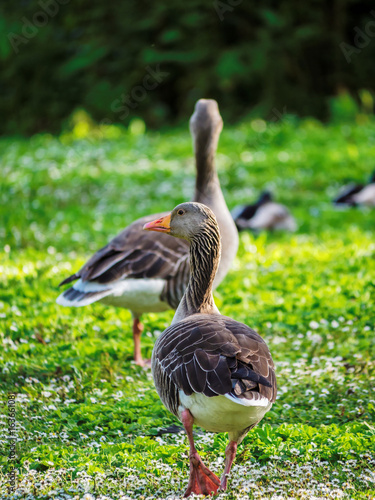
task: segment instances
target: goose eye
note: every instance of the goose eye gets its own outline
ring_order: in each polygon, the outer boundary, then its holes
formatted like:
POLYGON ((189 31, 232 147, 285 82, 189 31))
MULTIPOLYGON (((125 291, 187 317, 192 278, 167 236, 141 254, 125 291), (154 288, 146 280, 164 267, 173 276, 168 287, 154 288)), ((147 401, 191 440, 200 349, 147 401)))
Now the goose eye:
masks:
POLYGON ((184 210, 180 209, 179 209, 177 213, 179 215, 183 215, 184 214, 184 210))

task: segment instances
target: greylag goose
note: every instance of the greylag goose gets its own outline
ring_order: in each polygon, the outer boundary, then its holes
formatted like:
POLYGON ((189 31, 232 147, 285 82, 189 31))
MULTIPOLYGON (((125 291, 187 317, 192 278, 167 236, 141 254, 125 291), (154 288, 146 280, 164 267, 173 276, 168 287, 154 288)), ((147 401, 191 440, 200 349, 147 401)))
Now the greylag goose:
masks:
MULTIPOLYGON (((61 282, 60 286, 76 281, 72 287, 64 291, 55 301, 59 304, 65 306, 81 307, 99 301, 105 304, 129 309, 133 315, 134 361, 143 366, 140 337, 143 327, 140 320, 143 313, 164 311, 178 306, 189 279, 189 248, 187 242, 170 238, 163 234, 147 233, 141 229, 145 223, 164 214, 160 214, 136 220, 100 250, 77 272, 61 282)), ((226 275, 236 254, 238 246, 238 234, 224 199, 214 162, 218 141, 223 124, 216 101, 201 99, 196 103, 195 110, 190 121, 190 129, 192 133, 197 173, 194 200, 208 205, 215 213, 222 232, 223 251, 218 273, 215 280, 215 288, 226 275)))
POLYGON ((164 405, 182 422, 189 440, 190 477, 185 496, 195 493, 207 495, 227 488, 227 477, 236 454, 237 447, 249 430, 257 424, 271 407, 276 398, 276 379, 273 361, 267 345, 257 333, 246 325, 220 314, 214 302, 212 293, 214 280, 219 264, 221 246, 219 228, 212 210, 202 204, 190 202, 178 205, 170 214, 155 221, 146 223, 143 229, 165 233, 190 242, 190 276, 189 283, 171 324, 158 338, 153 349, 151 367, 156 389, 164 405), (224 470, 221 480, 204 465, 194 445, 193 423, 211 432, 229 432, 229 443, 225 451, 226 458, 224 470))
POLYGON ((343 189, 334 201, 335 204, 340 205, 344 204, 345 205, 354 206, 361 205, 373 207, 375 206, 375 170, 371 176, 369 181, 367 185, 361 184, 350 184, 344 187, 343 189))
POLYGON ((270 192, 264 191, 256 202, 251 205, 235 207, 232 212, 237 228, 240 231, 245 229, 260 230, 277 230, 296 231, 297 227, 296 221, 286 206, 275 202, 270 192))

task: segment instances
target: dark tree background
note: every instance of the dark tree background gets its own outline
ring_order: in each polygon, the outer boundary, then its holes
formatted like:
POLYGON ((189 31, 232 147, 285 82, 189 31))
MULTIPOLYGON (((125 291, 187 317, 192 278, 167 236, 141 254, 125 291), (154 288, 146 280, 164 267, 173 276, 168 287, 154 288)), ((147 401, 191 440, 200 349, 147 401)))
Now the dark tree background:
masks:
POLYGON ((0 8, 0 93, 1 133, 29 134, 41 131, 58 132, 75 109, 84 108, 96 121, 126 123, 134 116, 142 117, 150 127, 177 122, 190 113, 195 100, 201 97, 212 97, 218 99, 225 118, 235 121, 251 111, 268 118, 274 109, 300 115, 313 115, 325 120, 329 115, 329 99, 346 90, 356 98, 360 89, 375 90, 375 6, 372 0, 278 0, 223 0, 207 1, 201 0, 157 2, 144 0, 109 1, 99 0, 23 0, 2 2, 0 8))

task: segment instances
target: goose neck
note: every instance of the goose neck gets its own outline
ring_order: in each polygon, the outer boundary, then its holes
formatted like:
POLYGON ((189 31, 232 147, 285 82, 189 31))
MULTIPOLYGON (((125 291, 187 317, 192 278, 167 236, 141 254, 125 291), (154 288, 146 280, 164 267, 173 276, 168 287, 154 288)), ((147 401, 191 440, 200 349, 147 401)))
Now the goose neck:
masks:
POLYGON ((207 186, 213 185, 217 184, 218 179, 214 160, 219 137, 219 133, 215 133, 211 131, 199 131, 194 138, 194 147, 196 167, 197 171, 196 184, 196 191, 202 191, 207 186))
POLYGON ((201 232, 193 237, 190 242, 190 279, 184 295, 176 312, 175 317, 173 322, 179 321, 185 317, 198 313, 204 313, 209 314, 218 312, 213 297, 213 284, 220 260, 221 247, 219 230, 216 222, 212 219, 201 232))

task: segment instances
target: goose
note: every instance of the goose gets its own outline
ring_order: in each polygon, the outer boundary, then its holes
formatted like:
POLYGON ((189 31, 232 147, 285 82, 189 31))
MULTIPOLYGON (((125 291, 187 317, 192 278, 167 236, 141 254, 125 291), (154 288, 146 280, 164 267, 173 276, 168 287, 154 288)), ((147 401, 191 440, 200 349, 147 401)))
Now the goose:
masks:
POLYGON ((284 230, 294 232, 298 228, 295 220, 286 206, 275 202, 272 195, 269 191, 263 191, 256 202, 251 205, 235 207, 232 212, 237 228, 240 231, 247 229, 258 230, 284 230))
POLYGON ((345 205, 353 206, 362 205, 371 207, 375 207, 375 170, 371 176, 369 181, 367 185, 361 184, 350 184, 347 186, 345 186, 334 201, 335 204, 340 205, 344 204, 345 205))
POLYGON ((275 401, 277 392, 275 371, 272 357, 264 340, 250 327, 220 314, 215 304, 212 293, 215 276, 219 265, 221 246, 220 231, 214 214, 207 206, 189 201, 179 205, 168 215, 145 224, 145 230, 165 233, 190 242, 190 280, 170 326, 156 340, 152 355, 151 366, 155 387, 164 406, 182 422, 189 440, 190 479, 184 495, 197 494, 208 495, 227 488, 227 477, 236 454, 237 447, 249 430, 259 422, 275 401), (226 460, 221 480, 204 465, 195 447, 193 433, 193 424, 215 433, 228 432, 229 442, 225 452, 226 460))
MULTIPOLYGON (((56 302, 62 306, 81 307, 98 301, 104 304, 130 309, 133 319, 134 360, 137 365, 145 366, 149 363, 143 360, 141 353, 141 335, 143 328, 140 320, 143 313, 152 312, 161 312, 178 306, 189 280, 189 247, 186 241, 173 239, 163 234, 147 233, 142 230, 145 223, 164 214, 157 214, 138 219, 120 233, 105 246, 96 252, 80 270, 62 281, 59 286, 76 281, 74 285, 59 295, 56 302)), ((223 196, 214 161, 215 154, 223 123, 216 100, 202 99, 197 102, 190 123, 197 171, 194 200, 208 205, 215 213, 222 232, 223 251, 218 273, 215 279, 215 288, 220 283, 227 273, 238 249, 238 233, 223 196)))

